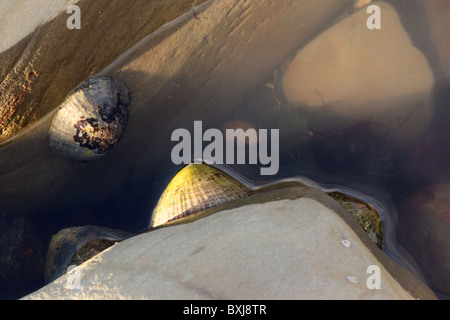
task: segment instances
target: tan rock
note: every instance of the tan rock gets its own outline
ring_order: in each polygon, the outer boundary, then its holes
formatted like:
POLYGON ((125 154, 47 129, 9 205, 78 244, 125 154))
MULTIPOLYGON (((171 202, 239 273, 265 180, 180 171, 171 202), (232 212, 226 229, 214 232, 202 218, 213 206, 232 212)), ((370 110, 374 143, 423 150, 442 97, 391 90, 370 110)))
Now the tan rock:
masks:
POLYGON ((416 299, 435 299, 433 293, 416 278, 389 258, 373 244, 366 234, 364 242, 340 215, 309 197, 293 200, 282 200, 244 206, 219 212, 194 222, 158 229, 126 240, 107 250, 24 299, 187 299, 278 299, 416 299), (370 289, 366 283, 373 271, 367 274, 368 266, 379 266, 380 289, 370 289), (392 268, 398 271, 394 278, 392 268), (413 292, 406 288, 413 288, 413 292))
POLYGON ((433 74, 425 57, 412 43, 409 36, 403 28, 396 12, 389 4, 380 1, 375 3, 381 8, 381 30, 370 30, 365 26, 369 16, 364 9, 357 12, 326 31, 302 48, 287 68, 283 80, 283 86, 286 97, 292 103, 320 110, 325 113, 334 112, 348 123, 355 123, 369 121, 376 123, 381 132, 392 134, 399 140, 410 141, 420 135, 427 127, 433 115, 433 106, 431 100, 431 92, 434 82, 433 74))
POLYGON ((35 0, 32 2, 28 2, 21 0, 9 0, 0 2, 0 37, 2 40, 0 43, 0 52, 3 52, 30 34, 40 25, 55 18, 60 13, 66 10, 69 5, 74 4, 80 0, 35 0))

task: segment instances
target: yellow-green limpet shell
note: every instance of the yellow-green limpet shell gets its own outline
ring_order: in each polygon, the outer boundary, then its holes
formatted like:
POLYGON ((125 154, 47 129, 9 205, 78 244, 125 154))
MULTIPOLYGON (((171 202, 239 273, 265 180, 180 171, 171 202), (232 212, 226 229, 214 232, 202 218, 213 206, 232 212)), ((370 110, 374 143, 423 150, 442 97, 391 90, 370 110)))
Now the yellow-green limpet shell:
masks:
POLYGON ((201 211, 219 205, 232 201, 245 198, 251 194, 250 190, 239 182, 217 169, 207 165, 201 164, 189 164, 176 174, 170 182, 160 198, 153 212, 151 226, 155 227, 201 211))

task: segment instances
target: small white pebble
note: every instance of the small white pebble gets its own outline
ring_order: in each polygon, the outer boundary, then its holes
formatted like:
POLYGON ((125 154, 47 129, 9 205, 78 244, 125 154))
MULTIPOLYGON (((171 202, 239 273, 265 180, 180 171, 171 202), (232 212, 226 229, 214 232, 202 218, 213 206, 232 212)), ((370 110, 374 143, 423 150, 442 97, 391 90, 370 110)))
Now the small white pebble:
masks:
POLYGON ((347 275, 347 280, 350 282, 355 284, 359 282, 359 280, 356 276, 350 275, 348 277, 347 275))
POLYGON ((348 248, 351 246, 351 241, 347 239, 341 239, 341 241, 342 245, 343 245, 348 248))

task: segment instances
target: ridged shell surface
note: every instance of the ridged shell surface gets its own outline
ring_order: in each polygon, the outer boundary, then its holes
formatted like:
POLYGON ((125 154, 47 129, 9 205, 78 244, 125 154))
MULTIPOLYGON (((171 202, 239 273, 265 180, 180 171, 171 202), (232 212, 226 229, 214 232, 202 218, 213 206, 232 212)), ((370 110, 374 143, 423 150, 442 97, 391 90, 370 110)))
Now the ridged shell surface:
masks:
POLYGON ((239 182, 219 170, 204 164, 189 164, 176 174, 169 184, 161 196, 153 212, 151 227, 155 227, 170 222, 206 209, 232 201, 244 198, 250 195, 250 190, 239 182))
POLYGON ((131 104, 131 95, 121 81, 108 77, 93 77, 88 79, 72 91, 62 104, 53 119, 49 134, 49 145, 51 150, 58 155, 78 160, 89 160, 96 159, 104 155, 116 145, 122 136, 127 122, 131 104))

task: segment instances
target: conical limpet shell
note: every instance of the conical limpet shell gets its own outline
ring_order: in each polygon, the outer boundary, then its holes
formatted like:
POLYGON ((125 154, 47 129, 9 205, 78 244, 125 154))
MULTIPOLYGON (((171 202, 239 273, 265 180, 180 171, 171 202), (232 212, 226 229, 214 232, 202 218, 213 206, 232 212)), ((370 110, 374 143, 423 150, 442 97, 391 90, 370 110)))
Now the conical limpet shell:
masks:
POLYGON ((131 104, 131 95, 122 82, 116 79, 107 77, 93 77, 88 79, 72 91, 62 104, 53 119, 49 134, 49 145, 51 150, 58 155, 78 160, 91 160, 103 156, 118 143, 125 129, 131 104))
POLYGON ((65 273, 70 265, 78 265, 107 248, 131 236, 128 232, 98 226, 86 225, 88 226, 66 228, 53 235, 49 244, 45 268, 45 282, 49 283, 61 276, 65 273))
POLYGON ((235 180, 221 171, 205 164, 189 164, 176 174, 167 187, 161 196, 153 212, 151 227, 155 227, 163 224, 195 213, 231 201, 244 198, 250 195, 250 190, 239 182, 235 180))

